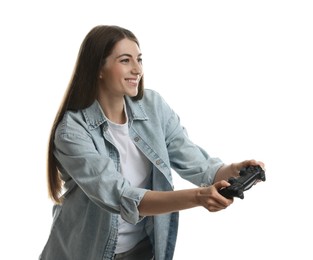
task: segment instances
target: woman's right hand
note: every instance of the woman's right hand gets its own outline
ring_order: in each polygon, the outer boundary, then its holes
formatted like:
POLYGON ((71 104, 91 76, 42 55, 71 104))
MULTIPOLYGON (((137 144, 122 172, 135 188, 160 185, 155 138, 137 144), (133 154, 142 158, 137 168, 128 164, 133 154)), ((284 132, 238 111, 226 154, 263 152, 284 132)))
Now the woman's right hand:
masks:
POLYGON ((216 212, 222 210, 226 208, 232 204, 234 200, 233 198, 229 199, 228 199, 221 195, 218 191, 222 188, 226 187, 230 185, 227 181, 223 180, 222 180, 211 185, 211 186, 199 188, 199 192, 197 195, 197 199, 198 203, 209 211, 212 212, 216 212))

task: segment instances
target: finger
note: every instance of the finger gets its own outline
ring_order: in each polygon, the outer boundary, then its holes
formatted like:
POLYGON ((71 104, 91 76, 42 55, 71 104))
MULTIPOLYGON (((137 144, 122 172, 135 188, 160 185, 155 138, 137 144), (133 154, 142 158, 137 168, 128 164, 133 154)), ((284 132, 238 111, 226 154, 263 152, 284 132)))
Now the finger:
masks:
POLYGON ((217 192, 213 198, 212 196, 212 199, 211 204, 217 207, 223 208, 222 209, 227 207, 233 203, 234 199, 232 198, 226 198, 218 192, 217 192))
POLYGON ((245 166, 243 167, 246 167, 250 165, 259 165, 265 172, 265 164, 261 161, 252 160, 248 160, 248 164, 245 166))
POLYGON ((265 166, 263 162, 261 161, 253 160, 255 159, 252 159, 243 161, 242 162, 237 164, 237 169, 239 172, 241 168, 247 167, 251 165, 255 165, 253 166, 257 165, 261 166, 261 167, 264 171, 265 167, 265 166))
POLYGON ((225 208, 229 206, 233 203, 234 199, 232 198, 226 198, 220 194, 217 195, 221 196, 217 202, 218 203, 217 205, 222 208, 225 208))
POLYGON ((217 203, 215 204, 211 204, 206 207, 210 212, 214 212, 219 211, 225 209, 230 205, 232 204, 232 200, 231 199, 228 203, 224 204, 217 203))
POLYGON ((258 165, 258 162, 256 160, 252 159, 250 160, 246 160, 242 162, 243 164, 241 168, 246 167, 252 165, 258 165))
POLYGON ((230 183, 225 180, 221 180, 221 181, 214 183, 213 185, 217 190, 221 190, 219 189, 230 186, 230 183))
POLYGON ((265 164, 263 162, 259 161, 257 161, 258 165, 262 167, 261 168, 265 171, 265 164))

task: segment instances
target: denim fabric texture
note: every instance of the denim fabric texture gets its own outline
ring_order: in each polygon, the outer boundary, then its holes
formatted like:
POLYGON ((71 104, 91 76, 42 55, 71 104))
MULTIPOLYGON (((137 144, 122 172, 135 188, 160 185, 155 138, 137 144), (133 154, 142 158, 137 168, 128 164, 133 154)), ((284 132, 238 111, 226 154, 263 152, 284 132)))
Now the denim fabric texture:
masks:
POLYGON ((108 132, 108 122, 97 100, 88 108, 77 111, 67 111, 63 119, 58 126, 55 136, 55 153, 65 186, 64 203, 53 206, 53 221, 50 234, 46 244, 40 256, 42 260, 108 260, 114 258, 114 252, 117 239, 118 224, 117 217, 119 213, 126 222, 135 224, 141 221, 145 221, 146 231, 153 246, 155 260, 171 260, 174 254, 178 225, 178 212, 150 217, 140 217, 137 207, 148 189, 163 191, 170 191, 174 189, 172 178, 172 170, 176 172, 183 178, 198 186, 204 183, 211 184, 217 171, 223 164, 220 159, 211 157, 200 147, 194 144, 189 138, 177 115, 157 92, 146 89, 143 99, 134 102, 130 97, 125 97, 129 124, 129 134, 135 144, 153 164, 151 186, 146 189, 131 187, 128 181, 124 179, 120 173, 120 160, 117 148, 113 144, 112 140, 108 132))

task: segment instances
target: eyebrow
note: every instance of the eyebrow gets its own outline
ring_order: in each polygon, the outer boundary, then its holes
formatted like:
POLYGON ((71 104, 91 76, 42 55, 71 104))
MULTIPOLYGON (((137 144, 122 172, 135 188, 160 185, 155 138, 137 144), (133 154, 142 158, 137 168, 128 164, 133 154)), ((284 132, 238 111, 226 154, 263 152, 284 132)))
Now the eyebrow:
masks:
MULTIPOLYGON (((132 55, 130 54, 125 53, 125 54, 118 55, 116 58, 117 58, 117 59, 122 57, 125 56, 130 57, 131 59, 132 55)), ((142 53, 139 53, 137 57, 141 57, 142 55, 142 53)))

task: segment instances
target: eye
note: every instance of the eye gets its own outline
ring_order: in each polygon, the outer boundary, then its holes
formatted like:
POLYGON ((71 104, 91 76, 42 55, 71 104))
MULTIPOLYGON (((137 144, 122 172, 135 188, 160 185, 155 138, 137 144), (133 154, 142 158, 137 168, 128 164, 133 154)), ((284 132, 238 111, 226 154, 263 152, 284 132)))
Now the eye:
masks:
POLYGON ((139 64, 142 64, 142 58, 138 58, 137 60, 139 64))
POLYGON ((119 62, 125 63, 129 63, 129 59, 127 58, 125 59, 123 59, 119 62))

